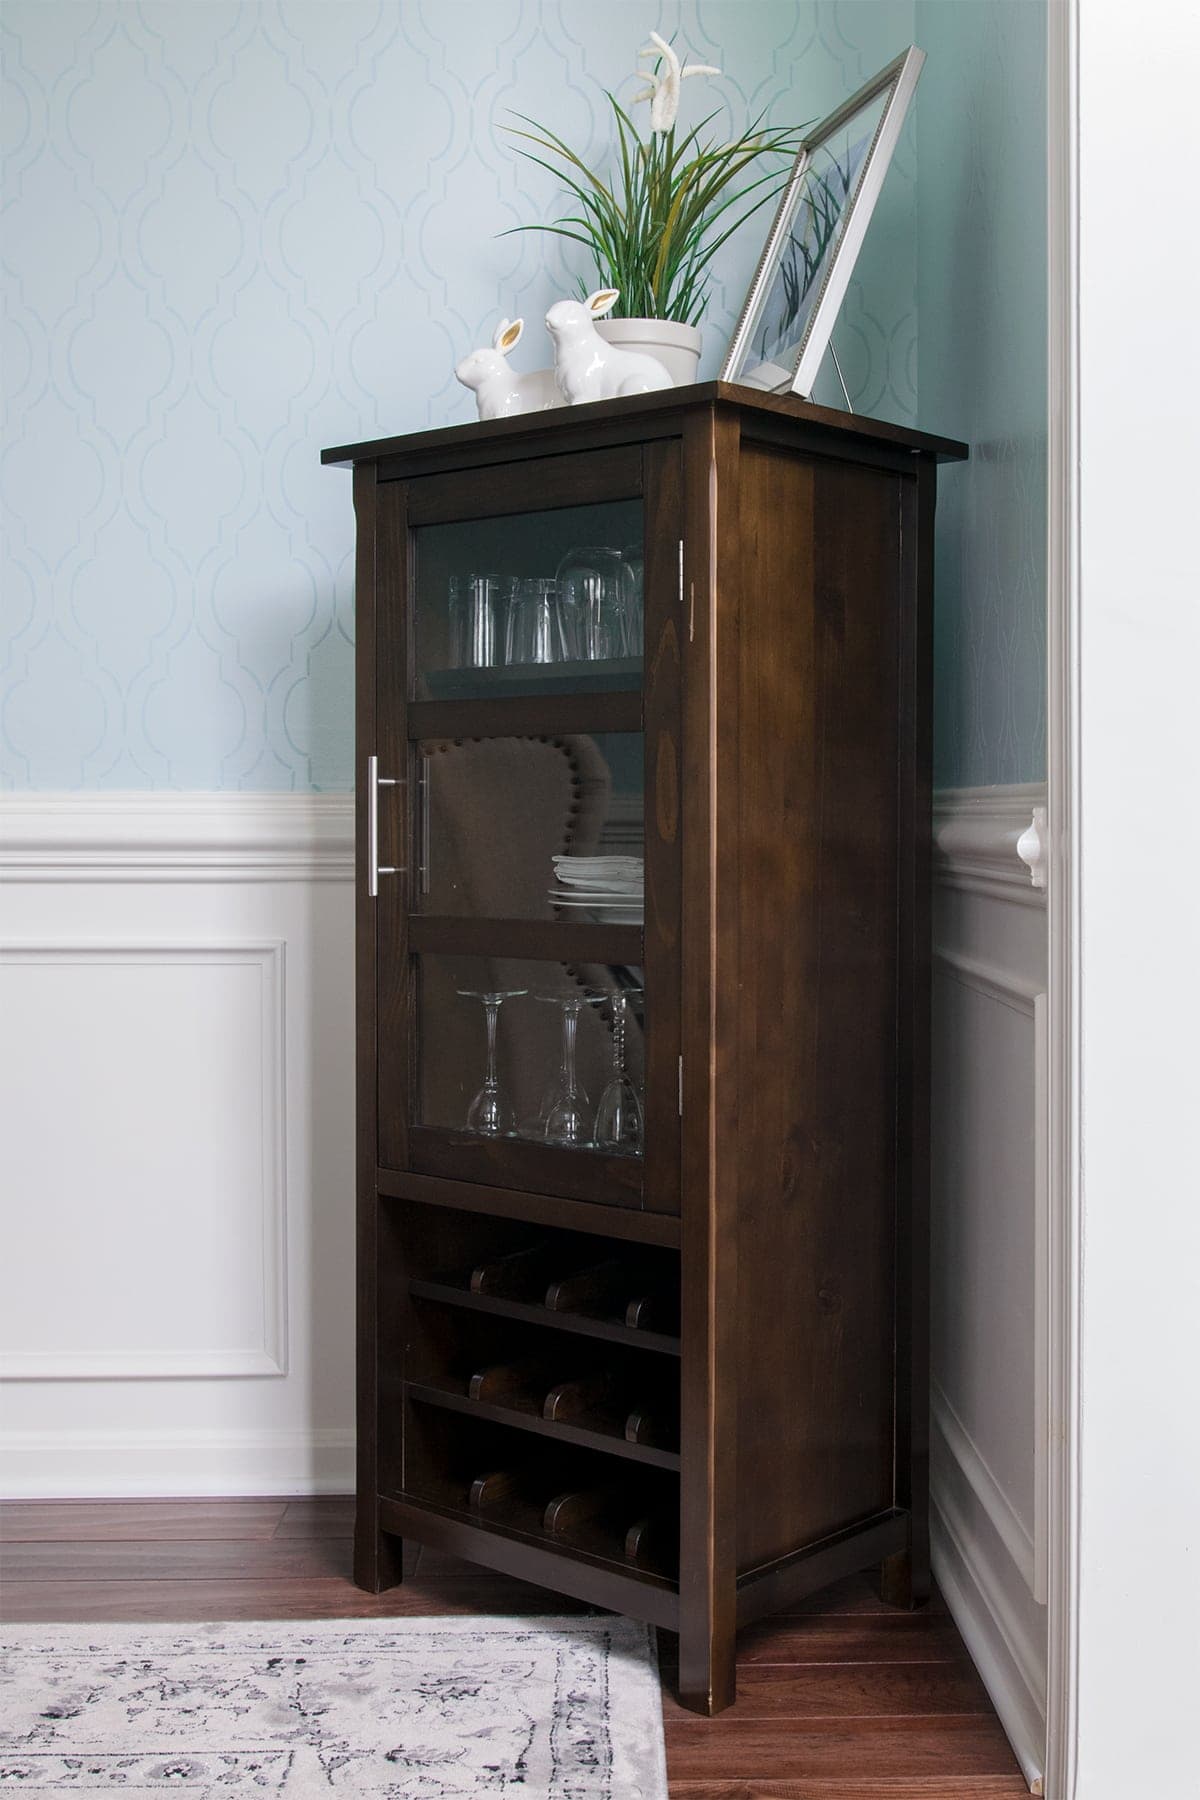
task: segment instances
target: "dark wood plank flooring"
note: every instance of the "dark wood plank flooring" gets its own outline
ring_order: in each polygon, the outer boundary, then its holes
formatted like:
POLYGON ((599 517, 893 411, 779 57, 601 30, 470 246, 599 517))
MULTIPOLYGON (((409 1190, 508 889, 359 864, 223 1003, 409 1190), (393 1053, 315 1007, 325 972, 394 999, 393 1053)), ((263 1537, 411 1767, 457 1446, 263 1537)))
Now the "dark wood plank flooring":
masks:
MULTIPOLYGON (((737 1705, 711 1722, 683 1712, 669 1695, 675 1646, 662 1634, 665 1725, 672 1800, 1007 1800, 1027 1791, 988 1699, 941 1601, 912 1616, 886 1608, 865 1576, 835 1584, 794 1612, 755 1625, 739 1640, 737 1705)), ((6 1503, 0 1507, 0 1614, 6 1621, 121 1621, 386 1617, 481 1613, 552 1614, 582 1610, 561 1597, 433 1552, 410 1553, 406 1584, 379 1596, 364 1595, 350 1583, 352 1503, 333 1499, 6 1503)))

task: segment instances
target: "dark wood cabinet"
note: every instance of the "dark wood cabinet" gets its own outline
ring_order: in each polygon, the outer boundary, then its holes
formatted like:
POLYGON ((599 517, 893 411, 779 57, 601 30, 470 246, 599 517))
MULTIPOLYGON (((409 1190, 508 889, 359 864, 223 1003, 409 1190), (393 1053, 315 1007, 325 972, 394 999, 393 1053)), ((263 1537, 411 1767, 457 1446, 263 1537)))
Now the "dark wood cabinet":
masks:
POLYGON ((398 1581, 405 1535, 678 1632, 681 1699, 704 1712, 733 1700, 735 1628, 855 1569, 879 1562, 888 1596, 913 1605, 927 1593, 928 878, 931 595, 935 466, 963 446, 784 399, 715 384, 331 450, 325 461, 353 464, 357 515, 359 1481, 355 1576, 368 1589, 398 1581), (523 633, 537 620, 556 634, 551 652, 523 633))

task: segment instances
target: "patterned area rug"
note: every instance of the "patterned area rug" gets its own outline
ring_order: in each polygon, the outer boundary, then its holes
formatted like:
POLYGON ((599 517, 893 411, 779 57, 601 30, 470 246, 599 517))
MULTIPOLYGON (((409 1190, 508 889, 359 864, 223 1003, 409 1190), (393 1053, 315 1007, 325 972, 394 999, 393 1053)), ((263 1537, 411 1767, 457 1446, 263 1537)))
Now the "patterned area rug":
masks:
POLYGON ((46 1625, 3 1628, 0 1656, 0 1790, 118 1791, 123 1795, 283 1796, 287 1800, 338 1794, 359 1800, 459 1800, 460 1796, 503 1796, 505 1800, 667 1800, 661 1705, 652 1632, 619 1617, 435 1619, 211 1625, 46 1625))

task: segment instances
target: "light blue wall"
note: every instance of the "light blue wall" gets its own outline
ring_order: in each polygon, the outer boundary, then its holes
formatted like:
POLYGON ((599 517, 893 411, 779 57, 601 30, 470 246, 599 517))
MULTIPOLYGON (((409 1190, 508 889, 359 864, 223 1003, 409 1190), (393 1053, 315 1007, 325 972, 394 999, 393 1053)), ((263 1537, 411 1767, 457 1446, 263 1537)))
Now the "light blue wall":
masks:
POLYGON ((918 169, 919 423, 969 440, 971 463, 943 471, 939 486, 935 704, 935 779, 939 785, 984 785, 1045 778, 1046 490, 1046 0, 916 0, 916 39, 929 54, 915 108, 918 169))
MULTIPOLYGON (((347 0, 126 4, 9 0, 4 10, 7 315, 5 331, 7 550, 2 708, 4 785, 41 788, 344 788, 352 784, 352 522, 347 475, 317 466, 322 445, 467 419, 472 404, 449 370, 507 312, 536 321, 569 279, 554 241, 496 233, 550 212, 552 182, 516 159, 498 127, 512 107, 598 147, 606 140, 602 88, 631 89, 635 52, 655 25, 727 72, 711 89, 735 128, 762 106, 776 122, 817 117, 903 42, 912 7, 881 0, 794 5, 784 0, 697 0, 685 5, 582 0, 347 0)), ((912 416, 913 265, 852 298, 848 356, 864 404, 912 416)), ((708 369, 718 362, 761 238, 758 226, 719 263, 706 333, 708 369)), ((911 167, 899 175, 889 201, 911 210, 911 167)), ((532 367, 545 353, 537 325, 522 349, 532 367)), ((684 87, 691 108, 704 100, 699 80, 684 87)))
MULTIPOLYGON (((631 93, 633 55, 653 26, 726 71, 710 88, 728 131, 762 107, 775 123, 817 118, 916 37, 932 54, 835 338, 858 408, 904 421, 917 417, 918 282, 923 300, 920 417, 933 428, 1007 444, 1015 410, 1034 433, 1029 369, 1019 408, 1009 405, 1012 344, 976 319, 979 277, 938 240, 952 224, 977 266, 991 253, 959 191, 963 168, 1009 230, 1012 86, 1002 58, 1032 58, 1032 36, 995 22, 1004 11, 1042 13, 1041 0, 595 0, 218 0, 112 4, 110 0, 9 0, 3 12, 6 316, 4 328, 6 552, 0 668, 0 785, 19 788, 345 788, 352 784, 352 522, 347 475, 318 467, 321 445, 467 419, 473 406, 449 370, 507 312, 529 320, 525 367, 543 358, 538 319, 571 278, 555 240, 495 234, 553 209, 553 182, 516 159, 499 128, 509 107, 531 112, 599 152, 607 140, 602 89, 631 93), (926 386, 928 332, 939 349, 926 386)), ((1024 601, 1001 572, 978 595, 965 584, 984 573, 976 468, 955 496, 948 480, 944 527, 969 534, 968 558, 943 597, 939 766, 1008 779, 1014 725, 990 694, 1010 691, 1035 629, 1031 610, 1014 646, 1007 613, 1024 601), (982 672, 960 681, 959 654, 982 672)), ((765 229, 765 214, 719 258, 706 327, 705 373, 717 366, 765 229)), ((991 274, 1020 292, 1027 338, 1036 282, 1004 260, 991 274)), ((1028 465, 1005 462, 1010 524, 1028 465)), ((708 83, 685 84, 686 106, 701 106, 708 83)), ((1041 79, 1019 62, 1014 80, 1041 79)))

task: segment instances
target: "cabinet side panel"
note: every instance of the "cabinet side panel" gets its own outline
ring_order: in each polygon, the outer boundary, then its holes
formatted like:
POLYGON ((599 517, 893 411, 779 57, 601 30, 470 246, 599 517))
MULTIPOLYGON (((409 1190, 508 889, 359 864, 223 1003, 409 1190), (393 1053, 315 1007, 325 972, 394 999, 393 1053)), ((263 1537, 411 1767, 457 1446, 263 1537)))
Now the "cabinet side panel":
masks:
POLYGON ((743 1572, 893 1502, 894 1269, 897 1072, 897 791, 899 659, 904 601, 901 582, 901 478, 886 472, 743 443, 740 484, 743 607, 739 657, 740 1077, 738 1128, 738 1568, 743 1572))
POLYGON ((380 504, 376 465, 360 462, 353 473, 356 520, 356 957, 357 1229, 357 1500, 354 1558, 355 1581, 370 1592, 389 1587, 400 1578, 400 1544, 381 1530, 377 1499, 381 1483, 381 1373, 387 1348, 386 1296, 381 1285, 387 1252, 375 1183, 377 1156, 377 1116, 376 903, 368 895, 363 863, 367 834, 367 758, 378 751, 376 674, 377 574, 380 504))

